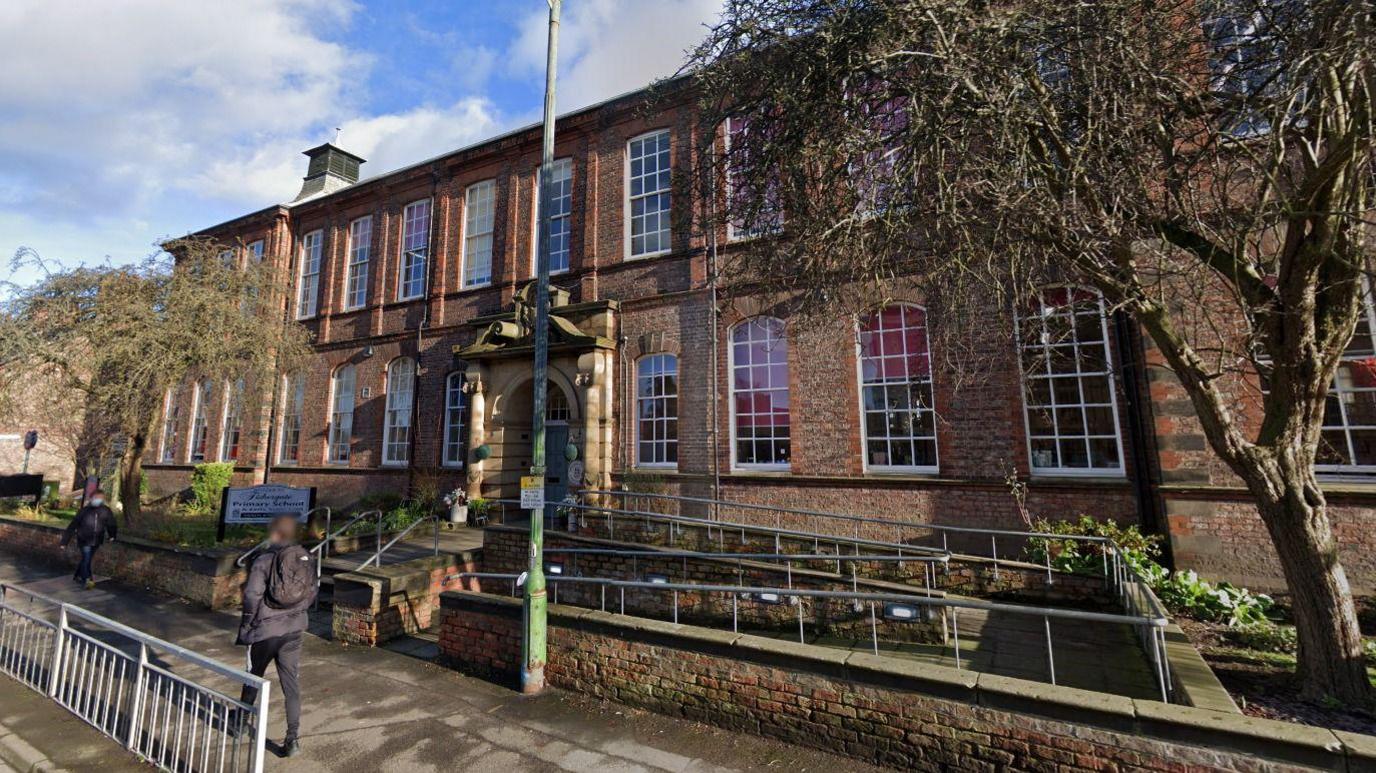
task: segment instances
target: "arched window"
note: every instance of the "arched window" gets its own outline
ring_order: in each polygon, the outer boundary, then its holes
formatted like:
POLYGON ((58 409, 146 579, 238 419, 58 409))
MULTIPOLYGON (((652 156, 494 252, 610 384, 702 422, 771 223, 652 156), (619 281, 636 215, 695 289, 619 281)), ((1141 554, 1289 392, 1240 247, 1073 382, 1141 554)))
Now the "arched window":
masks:
POLYGON ((188 454, 189 461, 194 462, 205 461, 206 457, 208 428, 207 423, 207 414, 211 397, 211 384, 207 379, 196 384, 193 397, 193 417, 188 454))
POLYGON ((1121 474, 1123 468, 1111 361, 1109 353, 1106 317, 1101 296, 1091 289, 1064 287, 1045 288, 1018 319, 1022 368, 1024 376, 1025 412, 1032 471, 1059 474, 1121 474))
POLYGON ((545 413, 547 422, 567 423, 571 417, 571 409, 567 398, 563 390, 552 382, 547 382, 545 413))
POLYGON ((465 395, 463 391, 464 375, 461 371, 449 374, 446 383, 446 393, 444 420, 444 441, 442 462, 445 466, 456 467, 463 467, 465 442, 464 431, 464 414, 466 406, 465 395))
POLYGON ((356 367, 351 364, 345 364, 335 371, 332 381, 332 392, 327 461, 334 464, 348 464, 350 457, 353 415, 355 401, 356 367))
POLYGON ((860 320, 858 332, 861 400, 866 468, 873 470, 936 472, 938 466, 932 376, 925 313, 921 306, 891 305, 870 314, 860 320))
POLYGON ((415 374, 415 362, 410 358, 402 357, 391 362, 388 370, 383 458, 383 465, 406 465, 409 460, 409 448, 415 374))
POLYGON ((282 414, 281 437, 279 448, 279 464, 297 464, 300 459, 300 440, 302 428, 302 414, 304 405, 305 383, 305 373, 298 373, 284 377, 284 401, 282 414))
POLYGON ((234 461, 238 460, 241 434, 244 382, 242 378, 225 384, 225 402, 221 438, 220 461, 234 461))
POLYGON ((743 468, 787 469, 790 461, 790 401, 786 345, 783 322, 769 317, 754 317, 732 328, 730 353, 733 436, 733 465, 743 468))
POLYGON ((641 358, 637 365, 636 426, 636 463, 640 466, 659 466, 672 467, 677 465, 677 429, 678 413, 677 358, 671 354, 656 354, 641 358))
POLYGON ((177 428, 180 412, 180 404, 183 392, 182 388, 178 386, 167 390, 164 403, 164 418, 160 459, 165 463, 170 463, 175 460, 177 437, 177 428))

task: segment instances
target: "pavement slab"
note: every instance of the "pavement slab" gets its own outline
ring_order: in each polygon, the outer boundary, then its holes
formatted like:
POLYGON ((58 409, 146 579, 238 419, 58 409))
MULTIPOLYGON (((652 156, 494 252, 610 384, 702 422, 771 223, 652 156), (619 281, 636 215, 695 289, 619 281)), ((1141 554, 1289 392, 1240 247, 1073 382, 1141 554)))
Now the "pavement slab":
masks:
MULTIPOLYGON (((348 646, 328 640, 328 611, 318 613, 306 637, 301 668, 303 690, 302 755, 289 761, 270 755, 265 770, 320 771, 462 771, 504 773, 527 771, 667 771, 693 773, 787 769, 793 773, 880 770, 846 758, 646 712, 553 689, 535 698, 434 665, 414 653, 424 653, 419 644, 401 647, 402 652, 348 646)), ((183 601, 105 579, 89 592, 75 586, 64 570, 0 550, 0 579, 74 603, 143 631, 237 666, 243 663, 243 648, 232 645, 238 614, 210 611, 183 601)), ((42 696, 5 677, 0 677, 0 724, 61 768, 116 773, 147 768, 116 744, 42 696)), ((286 724, 280 699, 274 694, 269 739, 280 740, 286 724)), ((0 755, 0 772, 15 765, 0 755)))

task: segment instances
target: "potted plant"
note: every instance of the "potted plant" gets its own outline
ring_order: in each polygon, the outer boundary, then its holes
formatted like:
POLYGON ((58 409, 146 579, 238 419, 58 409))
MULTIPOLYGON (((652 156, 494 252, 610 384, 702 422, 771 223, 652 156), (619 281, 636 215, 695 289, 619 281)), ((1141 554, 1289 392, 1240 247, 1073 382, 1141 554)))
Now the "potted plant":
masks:
POLYGON ((466 523, 468 519, 468 499, 466 493, 460 489, 454 489, 443 497, 443 501, 449 509, 449 523, 454 524, 466 523))

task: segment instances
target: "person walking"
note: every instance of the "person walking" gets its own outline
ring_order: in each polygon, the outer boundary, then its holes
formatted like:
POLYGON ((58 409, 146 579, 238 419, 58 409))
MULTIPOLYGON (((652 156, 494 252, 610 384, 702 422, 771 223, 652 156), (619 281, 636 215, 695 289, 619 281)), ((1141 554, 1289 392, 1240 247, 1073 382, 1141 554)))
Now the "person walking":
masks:
MULTIPOLYGON (((308 609, 313 604, 317 590, 315 568, 308 552, 298 544, 298 522, 294 516, 282 515, 274 519, 269 526, 268 545, 252 562, 243 592, 242 616, 236 644, 247 647, 248 670, 256 676, 263 676, 269 663, 275 663, 287 717, 286 735, 282 743, 282 756, 291 757, 300 753, 299 733, 300 712, 299 667, 303 634, 308 625, 308 609)), ((258 688, 246 686, 241 693, 241 703, 252 706, 257 698, 258 688)))
POLYGON ((117 538, 117 525, 114 513, 106 504, 105 493, 101 490, 97 489, 78 512, 64 532, 59 545, 64 548, 75 538, 80 554, 80 559, 73 580, 87 589, 94 589, 93 570, 93 559, 96 551, 103 543, 107 535, 112 542, 117 538))

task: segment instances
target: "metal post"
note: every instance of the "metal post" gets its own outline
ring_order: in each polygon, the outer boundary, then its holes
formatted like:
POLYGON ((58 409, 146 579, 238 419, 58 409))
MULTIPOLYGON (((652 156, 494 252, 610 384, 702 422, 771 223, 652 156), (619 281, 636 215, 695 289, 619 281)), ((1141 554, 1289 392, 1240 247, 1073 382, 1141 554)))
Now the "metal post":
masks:
POLYGON ((872 631, 872 638, 874 654, 878 657, 879 651, 877 640, 877 620, 875 604, 874 602, 870 602, 870 611, 872 631))
POLYGON ((64 603, 59 609, 58 626, 54 634, 55 642, 51 671, 47 688, 47 694, 51 697, 55 697, 60 681, 65 633, 67 629, 67 607, 64 603))
MULTIPOLYGON (((536 302, 533 337, 534 359, 532 375, 532 475, 543 479, 545 472, 545 399, 547 387, 550 228, 552 207, 556 77, 557 71, 557 45, 560 20, 561 0, 547 0, 549 9, 546 81, 542 138, 541 201, 536 268, 536 302)), ((526 629, 523 638, 523 658, 521 670, 521 687, 524 694, 540 693, 545 685, 544 670, 547 654, 546 630, 547 604, 543 563, 543 513, 532 511, 530 519, 530 538, 529 575, 525 585, 526 629)))
POLYGON ((1051 684, 1056 685, 1055 663, 1052 645, 1051 630, 1049 620, 1049 616, 1044 616, 1044 622, 1047 645, 1047 652, 1051 684))
POLYGON ((271 683, 264 679, 255 702, 255 708, 257 716, 254 741, 255 749, 252 767, 252 773, 262 773, 265 753, 265 746, 267 734, 268 716, 268 699, 271 683))
POLYGON ((138 662, 135 671, 135 678, 130 707, 130 717, 126 747, 136 751, 144 703, 144 692, 146 688, 146 677, 148 660, 146 644, 140 642, 138 662))
POLYGON ((961 668, 960 646, 958 628, 958 608, 951 606, 952 616, 952 625, 954 636, 954 651, 957 670, 961 668))

